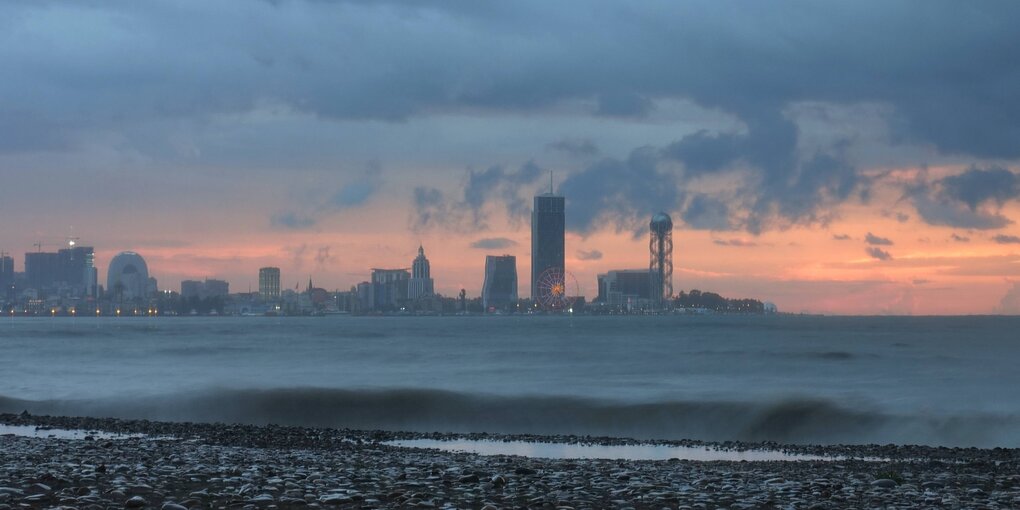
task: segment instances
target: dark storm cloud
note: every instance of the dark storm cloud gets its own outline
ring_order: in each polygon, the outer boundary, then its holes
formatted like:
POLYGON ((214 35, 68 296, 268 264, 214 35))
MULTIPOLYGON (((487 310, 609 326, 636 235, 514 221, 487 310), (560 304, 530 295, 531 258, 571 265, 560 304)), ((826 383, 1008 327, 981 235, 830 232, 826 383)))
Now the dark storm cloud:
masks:
POLYGON ((521 1, 495 6, 479 6, 469 2, 308 2, 295 0, 275 3, 233 2, 153 2, 116 4, 68 2, 6 4, 3 8, 7 36, 0 58, 21 73, 4 86, 13 101, 50 113, 73 104, 91 120, 115 120, 121 115, 185 115, 243 110, 267 99, 327 117, 394 119, 464 107, 532 111, 571 100, 594 101, 593 114, 641 116, 661 98, 685 98, 738 115, 754 133, 763 119, 778 118, 786 105, 803 99, 850 104, 863 101, 887 103, 895 107, 900 135, 927 141, 948 152, 995 157, 1018 157, 1020 100, 1015 93, 1019 35, 1012 23, 1020 14, 1016 2, 992 1, 961 5, 955 2, 856 2, 832 5, 785 1, 751 5, 741 2, 692 3, 659 1, 638 3, 521 1), (76 65, 73 50, 80 38, 62 35, 92 27, 89 65, 76 65), (51 44, 31 44, 20 29, 42 36, 51 44), (240 13, 261 30, 253 31, 234 23, 240 13), (65 94, 49 107, 44 102, 55 91, 65 94))
POLYGON ((516 170, 507 170, 501 166, 493 166, 481 171, 469 170, 467 178, 459 197, 449 196, 441 190, 429 187, 417 187, 413 192, 412 229, 416 231, 434 227, 463 232, 475 232, 487 229, 488 212, 485 207, 491 203, 498 203, 505 207, 508 217, 514 222, 524 221, 530 214, 531 209, 528 199, 540 185, 541 179, 548 172, 530 160, 516 170))
POLYGON ((508 238, 499 237, 495 238, 485 238, 479 239, 471 243, 471 247, 477 249, 492 250, 505 249, 513 247, 517 245, 517 242, 508 238))
POLYGON ((459 230, 460 219, 449 207, 444 193, 439 189, 428 187, 416 187, 413 191, 412 201, 413 209, 411 220, 411 229, 417 231, 435 227, 444 227, 450 230, 459 230))
POLYGON ((983 204, 991 202, 1000 206, 1008 201, 1020 198, 1020 176, 1005 168, 999 167, 993 167, 985 169, 971 167, 963 173, 946 177, 940 180, 943 193, 948 197, 964 203, 972 210, 983 204))
POLYGON ((743 229, 756 234, 771 228, 785 228, 795 224, 825 223, 833 217, 832 207, 856 194, 865 200, 870 184, 869 179, 861 175, 844 158, 845 143, 840 142, 803 160, 795 158, 796 127, 787 120, 768 117, 753 124, 753 131, 745 135, 707 135, 703 132, 697 132, 663 148, 647 146, 635 149, 626 160, 605 158, 570 176, 559 188, 569 202, 568 229, 583 233, 608 225, 623 231, 635 228, 643 216, 658 211, 681 211, 681 217, 690 228, 724 230, 743 229), (704 175, 728 171, 736 164, 744 164, 747 185, 720 196, 698 193, 689 195, 679 190, 682 186, 704 175))
POLYGON ((299 230, 309 228, 313 226, 317 223, 315 219, 310 217, 291 212, 281 212, 271 216, 270 221, 273 226, 278 228, 299 230))
POLYGON ((893 245, 893 241, 887 238, 880 237, 868 232, 865 237, 865 243, 872 245, 882 245, 886 246, 893 245))
POLYGON ((599 150, 595 143, 589 139, 564 138, 550 143, 545 146, 551 150, 561 151, 576 156, 593 156, 598 154, 599 150))
POLYGON ((515 171, 509 171, 500 166, 493 166, 481 172, 469 171, 467 183, 464 189, 464 203, 474 214, 476 223, 484 226, 485 214, 484 208, 487 202, 494 198, 498 198, 506 207, 510 219, 520 220, 526 218, 530 213, 530 206, 526 199, 521 197, 522 189, 533 193, 533 186, 539 178, 547 174, 546 170, 541 168, 530 160, 515 171))
MULTIPOLYGON (((288 229, 304 229, 317 225, 322 218, 341 211, 362 206, 378 193, 383 183, 381 176, 382 168, 378 162, 371 162, 363 174, 342 185, 334 192, 323 198, 309 200, 302 204, 300 212, 291 210, 279 212, 272 215, 270 221, 273 226, 288 229)), ((313 194, 320 191, 316 189, 313 194)))
POLYGON ((317 250, 314 260, 318 266, 325 266, 334 260, 334 257, 331 253, 331 246, 320 246, 317 250))
POLYGON ((635 93, 627 92, 617 92, 613 93, 599 94, 596 115, 608 116, 629 117, 643 117, 650 113, 653 108, 653 104, 650 98, 635 93))
POLYGON ((663 159, 680 162, 688 179, 741 168, 750 171, 745 189, 740 190, 739 199, 748 211, 739 225, 731 219, 726 223, 757 233, 770 228, 783 228, 792 224, 826 222, 832 218, 831 206, 841 203, 856 193, 863 199, 868 196, 869 183, 846 158, 844 152, 850 142, 841 139, 825 150, 800 159, 796 153, 798 134, 796 125, 777 112, 756 110, 743 115, 749 130, 744 134, 697 132, 674 142, 662 150, 663 159))
POLYGON ((332 195, 323 208, 338 210, 361 206, 380 190, 382 186, 382 181, 379 177, 378 168, 373 165, 374 170, 370 173, 361 178, 342 186, 337 192, 332 195))
POLYGON ((866 253, 873 258, 880 260, 887 261, 892 259, 892 256, 889 252, 877 247, 872 246, 866 248, 866 253))
POLYGON ((933 225, 984 230, 1003 228, 1013 223, 1010 219, 998 213, 979 210, 975 211, 959 204, 944 200, 921 196, 915 198, 915 206, 920 216, 928 223, 933 225))
POLYGON ((598 250, 589 250, 591 251, 578 250, 577 255, 577 259, 582 260, 588 261, 601 260, 603 257, 603 253, 598 250))
POLYGON ((910 216, 904 213, 896 211, 882 210, 881 215, 886 218, 890 218, 902 223, 909 222, 910 216))
POLYGON ((917 181, 907 186, 904 197, 912 201, 920 217, 928 224, 961 228, 985 230, 1002 228, 1014 222, 998 211, 1006 201, 1016 198, 1016 191, 1011 187, 1016 186, 1014 173, 994 169, 989 171, 972 168, 961 174, 929 181, 923 174, 917 181), (1004 186, 1004 190, 993 189, 997 186, 1004 186))
POLYGON ((731 230, 729 207, 725 201, 706 194, 699 193, 690 197, 681 215, 682 219, 690 228, 708 230, 731 230))
POLYGON ((1020 236, 999 234, 992 238, 996 243, 1003 244, 1020 244, 1020 236))
POLYGON ((678 189, 678 175, 659 168, 660 156, 658 151, 652 148, 642 148, 632 151, 626 159, 605 158, 578 172, 572 174, 559 186, 558 191, 566 197, 567 207, 566 223, 569 230, 586 234, 606 226, 612 226, 620 230, 642 231, 647 228, 646 221, 658 211, 674 211, 680 203, 681 195, 678 189))
MULTIPOLYGON (((125 3, 29 2, 0 5, 0 67, 8 71, 0 85, 0 97, 26 111, 25 131, 2 142, 2 150, 54 150, 78 134, 99 130, 129 136, 137 125, 168 119, 204 122, 273 105, 321 119, 397 121, 445 113, 461 115, 544 114, 578 104, 586 116, 648 120, 662 101, 683 100, 736 118, 744 126, 736 132, 701 131, 661 149, 637 148, 629 158, 608 158, 568 178, 562 188, 572 202, 571 229, 584 233, 605 225, 627 230, 651 210, 687 211, 693 228, 761 230, 830 221, 833 207, 854 197, 866 199, 871 185, 840 146, 800 155, 798 126, 786 115, 790 105, 807 101, 849 106, 871 103, 888 106, 888 124, 895 141, 929 144, 943 153, 978 158, 1020 157, 1020 61, 1014 55, 1020 44, 1020 2, 993 0, 968 4, 946 1, 812 3, 789 0, 774 2, 539 2, 307 2, 175 2, 165 1, 125 3), (713 197, 726 205, 727 221, 699 214, 699 204, 676 189, 690 179, 738 169, 747 173, 733 195, 713 197), (62 127, 69 134, 56 137, 49 131, 30 125, 62 127), (660 162, 678 162, 679 172, 658 168, 660 162), (603 177, 625 189, 588 181, 603 177), (608 199, 588 192, 609 192, 608 199)), ((1007 192, 986 187, 1003 173, 985 173, 940 183, 941 194, 914 199, 919 215, 929 223, 974 228, 999 228, 1011 220, 977 206, 1001 203, 1007 192)), ((488 169, 469 182, 464 201, 477 215, 486 201, 505 201, 512 216, 521 218, 528 203, 494 190, 488 169)), ((353 187, 339 202, 355 203, 365 190, 353 187)), ((0 119, 0 134, 10 131, 0 119)))

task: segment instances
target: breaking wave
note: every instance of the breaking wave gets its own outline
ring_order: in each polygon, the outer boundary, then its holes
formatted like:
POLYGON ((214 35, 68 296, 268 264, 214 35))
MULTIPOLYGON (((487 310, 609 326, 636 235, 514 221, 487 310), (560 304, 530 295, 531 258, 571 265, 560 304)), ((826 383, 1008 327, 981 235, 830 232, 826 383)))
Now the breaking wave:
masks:
POLYGON ((822 444, 921 444, 941 446, 1020 447, 1020 420, 1017 416, 981 414, 939 416, 920 414, 894 414, 868 409, 847 407, 827 400, 792 398, 763 402, 683 401, 636 403, 568 397, 524 396, 501 396, 418 389, 350 390, 315 388, 286 388, 269 390, 225 389, 133 399, 63 400, 34 401, 0 397, 0 412, 28 411, 34 414, 73 415, 179 421, 245 423, 420 431, 556 434, 629 437, 643 439, 678 439, 764 441, 822 444))

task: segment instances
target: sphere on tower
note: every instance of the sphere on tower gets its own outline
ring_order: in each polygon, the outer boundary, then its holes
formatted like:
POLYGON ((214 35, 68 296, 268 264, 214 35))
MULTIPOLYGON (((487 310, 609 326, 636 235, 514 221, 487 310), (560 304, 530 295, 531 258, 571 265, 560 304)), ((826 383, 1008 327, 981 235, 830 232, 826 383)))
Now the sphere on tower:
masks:
POLYGON ((654 215, 650 223, 650 239, 649 243, 650 259, 649 272, 651 280, 652 298, 656 305, 661 309, 673 296, 672 274, 673 270, 672 255, 673 248, 672 235, 673 222, 668 214, 663 211, 654 215))
POLYGON ((661 212, 654 215, 650 223, 650 228, 653 232, 662 233, 669 232, 672 230, 673 224, 670 216, 663 212, 661 212))

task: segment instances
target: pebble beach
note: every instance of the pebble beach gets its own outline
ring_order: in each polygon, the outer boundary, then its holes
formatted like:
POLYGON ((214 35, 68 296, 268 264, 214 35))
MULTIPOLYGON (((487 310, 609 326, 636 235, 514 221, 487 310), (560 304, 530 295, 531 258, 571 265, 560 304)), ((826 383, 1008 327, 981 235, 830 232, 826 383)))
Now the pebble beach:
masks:
POLYGON ((292 427, 185 423, 2 414, 0 424, 32 429, 35 434, 0 434, 0 510, 20 508, 157 508, 167 510, 193 509, 328 508, 560 508, 669 508, 673 509, 762 508, 1020 508, 1020 450, 881 445, 841 446, 782 445, 774 443, 705 443, 694 441, 664 441, 658 443, 732 450, 750 449, 825 456, 833 460, 741 461, 550 459, 503 455, 484 455, 388 445, 389 441, 428 438, 611 444, 637 443, 628 439, 567 436, 461 435, 292 427), (88 430, 76 439, 49 437, 48 430, 88 430))

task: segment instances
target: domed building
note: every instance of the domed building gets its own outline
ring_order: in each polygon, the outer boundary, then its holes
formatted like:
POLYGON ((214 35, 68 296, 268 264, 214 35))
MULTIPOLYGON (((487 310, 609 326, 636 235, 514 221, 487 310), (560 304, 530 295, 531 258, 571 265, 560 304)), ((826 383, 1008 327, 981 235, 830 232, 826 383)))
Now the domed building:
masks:
POLYGON ((129 251, 119 253, 113 258, 109 266, 106 292, 110 295, 129 300, 147 297, 147 292, 149 285, 149 275, 146 262, 139 254, 129 251))

